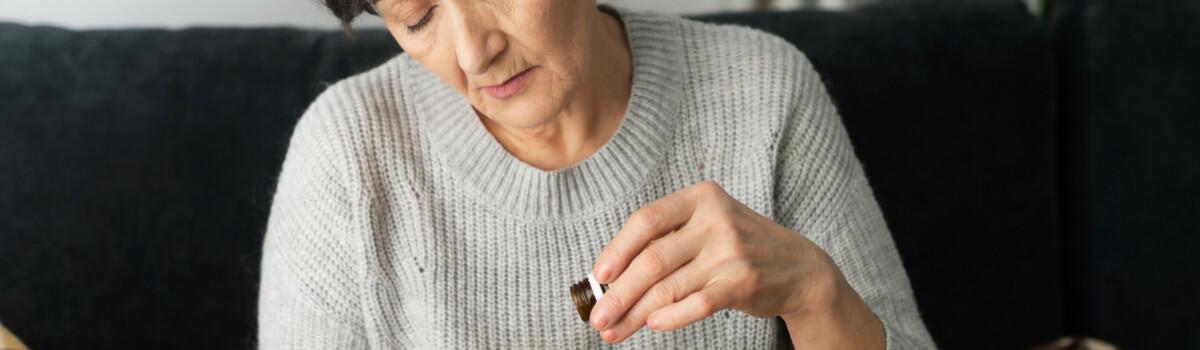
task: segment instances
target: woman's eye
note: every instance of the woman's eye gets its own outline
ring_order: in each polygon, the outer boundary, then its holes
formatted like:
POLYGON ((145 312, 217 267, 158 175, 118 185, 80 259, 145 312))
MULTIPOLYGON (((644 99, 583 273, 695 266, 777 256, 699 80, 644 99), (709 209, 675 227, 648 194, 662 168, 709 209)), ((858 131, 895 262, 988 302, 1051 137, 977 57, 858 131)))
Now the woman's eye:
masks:
POLYGON ((406 26, 410 33, 415 33, 421 31, 428 24, 432 17, 433 13, 437 6, 434 6, 429 9, 421 19, 415 24, 406 26))

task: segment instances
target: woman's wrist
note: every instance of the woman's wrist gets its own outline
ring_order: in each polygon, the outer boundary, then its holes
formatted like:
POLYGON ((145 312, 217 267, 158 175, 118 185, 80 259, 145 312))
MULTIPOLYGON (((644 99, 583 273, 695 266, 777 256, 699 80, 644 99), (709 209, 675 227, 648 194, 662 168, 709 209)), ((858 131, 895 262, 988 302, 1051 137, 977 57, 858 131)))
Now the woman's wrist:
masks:
POLYGON ((882 323, 857 292, 851 287, 830 257, 818 248, 816 252, 809 254, 823 261, 815 266, 821 266, 808 281, 807 285, 797 288, 795 298, 801 299, 802 307, 797 310, 779 315, 787 326, 794 348, 839 348, 862 349, 883 349, 886 344, 886 334, 882 323))

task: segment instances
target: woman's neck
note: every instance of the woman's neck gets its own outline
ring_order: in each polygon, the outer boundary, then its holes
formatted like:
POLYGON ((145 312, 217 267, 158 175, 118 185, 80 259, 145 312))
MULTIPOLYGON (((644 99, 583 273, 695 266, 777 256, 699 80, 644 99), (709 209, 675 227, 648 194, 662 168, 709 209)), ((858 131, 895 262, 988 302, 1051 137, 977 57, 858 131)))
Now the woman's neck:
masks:
POLYGON ((553 170, 565 168, 584 160, 604 146, 617 130, 626 112, 631 92, 632 78, 632 57, 622 22, 612 14, 598 9, 590 39, 590 56, 586 76, 563 110, 548 124, 532 128, 509 128, 482 117, 484 124, 502 146, 515 157, 530 165, 543 170, 553 170))

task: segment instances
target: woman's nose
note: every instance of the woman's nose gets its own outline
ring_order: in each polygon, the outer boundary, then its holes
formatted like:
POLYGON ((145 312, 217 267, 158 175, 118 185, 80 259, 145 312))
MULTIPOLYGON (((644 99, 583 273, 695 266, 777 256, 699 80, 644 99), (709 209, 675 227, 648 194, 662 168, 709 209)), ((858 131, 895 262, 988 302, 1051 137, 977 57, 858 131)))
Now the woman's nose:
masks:
POLYGON ((455 48, 459 65, 465 74, 478 75, 485 73, 496 57, 506 49, 506 41, 500 31, 488 22, 488 18, 482 18, 483 14, 464 14, 457 23, 457 32, 455 48))

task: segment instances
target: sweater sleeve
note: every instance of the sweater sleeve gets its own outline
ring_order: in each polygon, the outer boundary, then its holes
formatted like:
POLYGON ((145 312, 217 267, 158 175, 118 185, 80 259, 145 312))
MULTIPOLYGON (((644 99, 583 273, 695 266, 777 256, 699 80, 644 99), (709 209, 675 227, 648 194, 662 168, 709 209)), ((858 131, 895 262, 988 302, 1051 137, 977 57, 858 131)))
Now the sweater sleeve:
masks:
POLYGON ((323 94, 302 116, 293 133, 274 196, 263 247, 260 289, 258 304, 258 343, 260 349, 366 349, 367 344, 358 307, 356 261, 357 257, 352 220, 353 200, 347 189, 346 173, 342 164, 348 158, 341 156, 336 115, 329 108, 328 94, 323 94))
POLYGON ((779 223, 807 237, 826 251, 830 255, 850 284, 861 296, 883 323, 886 334, 887 349, 931 349, 936 348, 919 314, 909 281, 888 228, 837 111, 818 74, 803 53, 793 50, 792 76, 797 79, 792 96, 794 103, 780 135, 776 170, 775 213, 779 223))

